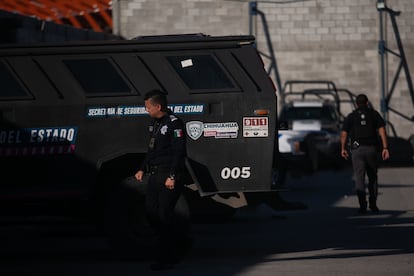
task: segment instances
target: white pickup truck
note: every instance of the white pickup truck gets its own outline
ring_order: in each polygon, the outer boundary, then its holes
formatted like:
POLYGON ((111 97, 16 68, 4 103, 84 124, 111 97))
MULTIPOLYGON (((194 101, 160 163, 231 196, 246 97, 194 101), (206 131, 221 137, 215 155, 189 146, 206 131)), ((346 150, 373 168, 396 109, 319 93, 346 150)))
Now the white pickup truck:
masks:
POLYGON ((327 100, 295 100, 287 103, 283 106, 279 116, 280 123, 285 124, 285 128, 279 131, 279 151, 283 156, 291 170, 303 169, 305 171, 314 171, 322 167, 327 164, 334 164, 330 161, 336 160, 339 154, 340 144, 339 136, 340 126, 340 118, 336 108, 334 102, 327 100))

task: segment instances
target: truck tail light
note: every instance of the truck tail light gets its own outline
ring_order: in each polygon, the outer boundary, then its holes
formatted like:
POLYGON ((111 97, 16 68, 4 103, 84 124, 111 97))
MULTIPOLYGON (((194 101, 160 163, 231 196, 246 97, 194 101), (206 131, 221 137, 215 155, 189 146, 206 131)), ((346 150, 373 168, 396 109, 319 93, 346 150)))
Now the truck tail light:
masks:
POLYGON ((269 115, 269 110, 267 109, 256 109, 255 111, 254 109, 254 114, 257 115, 263 115, 261 116, 265 115, 269 115))

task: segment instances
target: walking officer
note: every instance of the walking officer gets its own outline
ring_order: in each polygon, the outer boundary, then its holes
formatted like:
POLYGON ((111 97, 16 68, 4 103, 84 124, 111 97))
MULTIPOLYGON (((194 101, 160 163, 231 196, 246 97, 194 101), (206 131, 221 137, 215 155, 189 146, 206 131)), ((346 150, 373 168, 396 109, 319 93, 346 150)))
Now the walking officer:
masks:
POLYGON ((341 141, 341 156, 347 160, 349 156, 346 146, 349 137, 350 141, 351 154, 355 185, 355 189, 357 194, 360 208, 358 213, 365 213, 367 209, 366 193, 365 186, 365 172, 368 177, 369 207, 374 213, 379 211, 377 205, 378 187, 377 174, 379 162, 378 157, 378 149, 381 148, 381 156, 383 160, 389 159, 389 155, 387 137, 385 127, 385 122, 379 113, 370 107, 368 99, 365 94, 361 94, 356 97, 356 102, 357 108, 346 117, 344 121, 340 137, 341 141), (382 145, 378 145, 378 134, 382 145))
POLYGON ((150 266, 153 270, 158 270, 171 269, 178 260, 177 259, 189 242, 188 231, 182 227, 174 211, 177 202, 184 188, 181 179, 185 164, 186 150, 186 145, 183 121, 172 113, 167 106, 167 99, 165 93, 159 90, 152 90, 147 93, 144 98, 146 110, 153 119, 153 123, 149 127, 150 137, 148 149, 145 159, 136 173, 135 177, 139 182, 143 182, 143 177, 146 172, 149 175, 145 198, 145 207, 148 220, 157 235, 159 244, 157 251, 156 262, 150 266))

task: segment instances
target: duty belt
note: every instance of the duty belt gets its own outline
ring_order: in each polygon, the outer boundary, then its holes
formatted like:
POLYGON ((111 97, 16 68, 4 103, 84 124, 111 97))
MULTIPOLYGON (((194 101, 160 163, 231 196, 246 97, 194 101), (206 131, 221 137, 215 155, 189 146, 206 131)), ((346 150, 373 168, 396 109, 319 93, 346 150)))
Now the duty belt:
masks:
POLYGON ((148 168, 148 173, 152 175, 155 174, 160 171, 164 171, 168 170, 168 167, 166 166, 154 165, 150 165, 148 168))

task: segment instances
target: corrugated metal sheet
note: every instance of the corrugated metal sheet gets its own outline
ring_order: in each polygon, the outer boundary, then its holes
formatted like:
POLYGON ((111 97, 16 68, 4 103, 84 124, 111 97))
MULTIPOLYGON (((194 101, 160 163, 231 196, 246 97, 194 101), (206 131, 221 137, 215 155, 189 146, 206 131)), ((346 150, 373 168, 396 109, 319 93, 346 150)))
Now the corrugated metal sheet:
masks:
POLYGON ((112 1, 104 0, 2 0, 0 3, 0 9, 3 10, 28 16, 32 16, 45 21, 52 21, 59 24, 64 24, 79 28, 90 29, 97 32, 112 32, 112 1))

